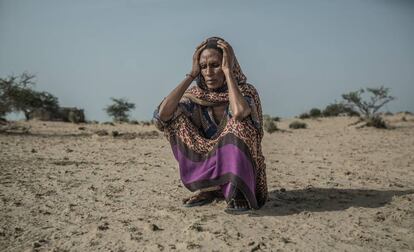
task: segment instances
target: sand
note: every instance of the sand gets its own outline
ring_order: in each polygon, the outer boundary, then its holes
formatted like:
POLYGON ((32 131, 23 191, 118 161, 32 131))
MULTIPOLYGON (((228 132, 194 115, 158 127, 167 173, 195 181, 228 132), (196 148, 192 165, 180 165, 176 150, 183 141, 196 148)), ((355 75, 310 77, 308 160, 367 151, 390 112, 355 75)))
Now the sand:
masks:
MULTIPOLYGON (((107 125, 31 121, 18 124, 32 127, 29 134, 0 134, 0 251, 260 251, 414 251, 414 116, 405 115, 406 121, 402 121, 402 114, 386 118, 396 129, 386 130, 348 126, 355 118, 342 117, 304 120, 309 128, 264 134, 263 149, 266 160, 270 199, 262 209, 238 215, 224 213, 226 204, 222 201, 195 208, 182 208, 181 199, 192 194, 182 186, 174 159, 168 143, 161 133, 153 133, 155 127, 123 124, 107 125), (111 133, 116 130, 121 136, 99 136, 93 132, 103 129, 111 133)), ((284 119, 278 124, 279 128, 288 130, 288 124, 295 119, 284 119)))

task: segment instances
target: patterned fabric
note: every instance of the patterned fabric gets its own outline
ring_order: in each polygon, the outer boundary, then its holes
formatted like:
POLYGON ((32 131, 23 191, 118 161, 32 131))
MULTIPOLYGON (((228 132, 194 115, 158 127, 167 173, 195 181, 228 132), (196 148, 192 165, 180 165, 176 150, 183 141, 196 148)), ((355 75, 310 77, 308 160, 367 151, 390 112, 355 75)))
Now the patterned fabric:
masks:
MULTIPOLYGON (((261 143, 263 136, 263 123, 261 103, 256 89, 250 84, 246 83, 246 79, 237 62, 232 72, 239 85, 239 89, 251 108, 251 115, 241 121, 235 120, 229 107, 229 97, 227 89, 211 91, 202 87, 202 82, 198 85, 188 89, 183 96, 172 118, 167 122, 161 121, 158 116, 158 108, 154 113, 155 126, 164 133, 171 145, 175 157, 179 164, 181 180, 189 190, 194 191, 215 186, 220 186, 226 200, 231 200, 237 189, 243 193, 251 208, 259 208, 265 204, 268 196, 264 158, 261 148, 261 143), (212 107, 224 104, 228 105, 219 125, 215 123, 211 113, 212 107)), ((198 75, 197 80, 203 80, 198 75)))
MULTIPOLYGON (((195 103, 191 99, 184 97, 179 101, 178 107, 173 116, 168 122, 164 122, 159 119, 159 114, 158 107, 154 112, 153 116, 156 120, 156 124, 161 124, 157 127, 163 128, 182 114, 188 117, 192 123, 196 125, 199 129, 200 134, 209 139, 213 138, 224 126, 224 122, 225 122, 233 117, 233 114, 229 105, 227 104, 224 111, 223 118, 220 118, 220 122, 221 123, 217 124, 214 118, 213 111, 213 106, 206 106, 195 103), (224 116, 226 120, 223 120, 224 116)), ((260 129, 260 123, 257 115, 253 116, 249 116, 248 118, 253 124, 257 129, 260 129)), ((244 96, 245 99, 251 108, 254 108, 255 106, 254 100, 248 96, 244 96)))

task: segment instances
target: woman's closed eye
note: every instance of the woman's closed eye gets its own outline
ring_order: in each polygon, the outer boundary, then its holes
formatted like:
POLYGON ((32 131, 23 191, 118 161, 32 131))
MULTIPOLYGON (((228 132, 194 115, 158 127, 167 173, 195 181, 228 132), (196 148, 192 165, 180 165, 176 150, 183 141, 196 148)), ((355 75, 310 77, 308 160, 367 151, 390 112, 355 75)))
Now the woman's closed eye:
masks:
MULTIPOLYGON (((216 68, 220 67, 220 64, 216 63, 211 63, 213 64, 209 64, 210 68, 216 68)), ((203 69, 207 68, 207 65, 205 64, 200 64, 201 69, 203 69)))

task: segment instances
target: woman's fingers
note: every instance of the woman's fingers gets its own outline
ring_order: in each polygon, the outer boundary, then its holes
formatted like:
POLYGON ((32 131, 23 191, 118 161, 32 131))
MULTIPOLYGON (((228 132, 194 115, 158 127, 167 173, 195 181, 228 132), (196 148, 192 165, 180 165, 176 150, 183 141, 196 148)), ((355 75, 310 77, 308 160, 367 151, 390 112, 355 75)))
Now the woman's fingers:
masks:
POLYGON ((196 52, 195 50, 194 56, 197 56, 198 57, 201 52, 206 46, 208 44, 205 44, 201 45, 202 46, 196 48, 196 52))
POLYGON ((197 49, 195 53, 197 56, 197 57, 201 54, 202 50, 204 50, 206 46, 206 44, 203 45, 199 48, 197 49))
POLYGON ((218 45, 219 47, 224 49, 224 48, 230 52, 232 54, 233 54, 233 50, 231 46, 227 42, 223 41, 218 41, 218 45))

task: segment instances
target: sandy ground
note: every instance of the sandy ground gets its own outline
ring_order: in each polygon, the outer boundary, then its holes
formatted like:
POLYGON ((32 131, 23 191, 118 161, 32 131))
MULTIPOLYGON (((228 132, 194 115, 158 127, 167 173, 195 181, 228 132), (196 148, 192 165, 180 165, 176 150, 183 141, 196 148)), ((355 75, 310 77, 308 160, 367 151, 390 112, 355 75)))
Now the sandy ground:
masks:
MULTIPOLYGON (((191 194, 181 185, 176 162, 163 134, 152 133, 154 126, 74 124, 54 122, 19 122, 31 126, 31 134, 0 134, 0 251, 249 251, 414 251, 414 117, 406 115, 407 121, 401 121, 402 115, 387 118, 396 128, 392 130, 381 130, 369 128, 358 129, 348 125, 357 119, 343 117, 327 119, 305 120, 310 128, 264 135, 263 149, 266 159, 270 199, 262 209, 239 215, 231 215, 224 212, 225 202, 215 202, 211 205, 188 209, 181 206, 181 198, 191 194), (131 134, 117 137, 92 134, 99 129, 131 134)), ((278 123, 279 128, 286 129, 293 119, 285 119, 278 123)))

